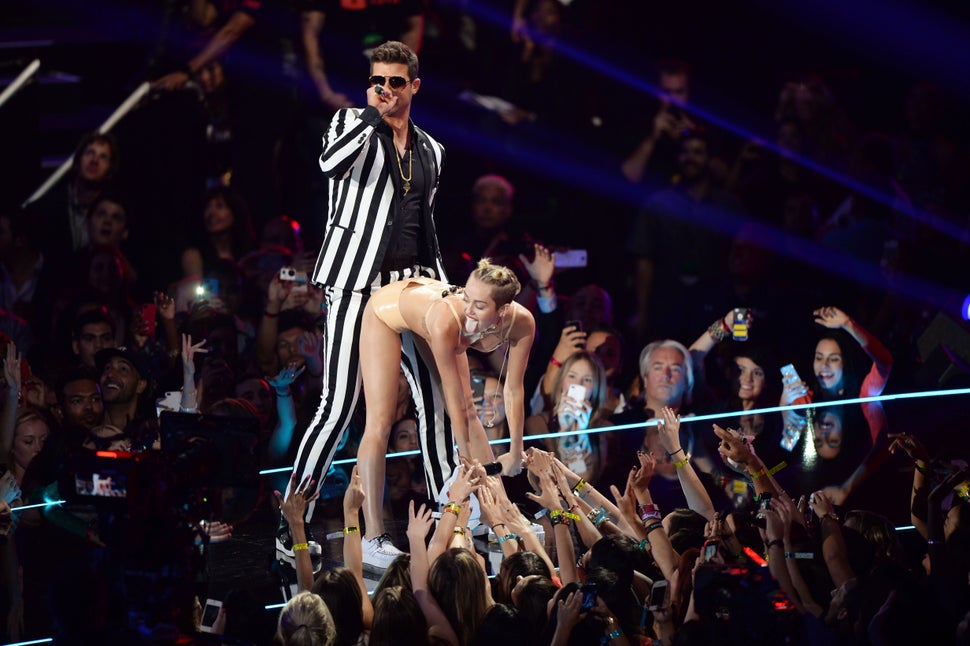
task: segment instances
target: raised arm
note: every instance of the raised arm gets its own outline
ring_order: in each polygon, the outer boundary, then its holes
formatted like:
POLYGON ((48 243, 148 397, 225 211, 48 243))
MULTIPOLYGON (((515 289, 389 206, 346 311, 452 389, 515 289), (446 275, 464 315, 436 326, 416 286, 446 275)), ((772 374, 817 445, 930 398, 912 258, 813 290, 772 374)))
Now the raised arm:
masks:
POLYGON ((373 622, 374 610, 363 575, 361 531, 359 526, 360 520, 360 512, 365 496, 356 464, 350 477, 350 482, 343 499, 344 529, 343 557, 345 566, 352 572, 356 580, 362 596, 362 611, 364 627, 369 630, 373 622))
POLYGON ((13 444, 21 383, 21 358, 13 341, 8 341, 3 366, 3 374, 6 386, 2 415, 0 422, 0 455, 5 457, 11 454, 13 444))
POLYGON ((873 362, 873 366, 863 382, 863 390, 859 395, 865 397, 876 396, 882 393, 890 374, 893 363, 892 355, 882 342, 840 309, 829 306, 814 311, 815 322, 831 329, 842 329, 855 339, 873 362))
POLYGON ((293 548, 298 587, 299 591, 309 591, 313 584, 313 572, 305 528, 304 515, 307 505, 319 495, 308 474, 297 486, 296 481, 297 475, 294 472, 290 494, 284 499, 280 491, 273 491, 280 506, 281 514, 288 524, 293 542, 293 548))
POLYGON ((680 423, 680 417, 670 407, 663 407, 661 411, 663 423, 657 426, 661 444, 674 463, 679 481, 690 509, 702 515, 709 521, 714 519, 715 513, 713 503, 710 497, 693 468, 688 457, 681 446, 679 433, 680 423))
POLYGON ((410 568, 412 587, 416 600, 428 624, 428 637, 435 637, 448 644, 458 646, 459 640, 448 620, 428 589, 428 575, 431 568, 425 539, 433 522, 431 511, 422 505, 416 513, 413 499, 409 504, 409 522, 407 530, 411 555, 410 568))
POLYGON ((325 12, 316 10, 303 11, 300 16, 301 30, 301 36, 307 70, 317 90, 317 94, 324 105, 333 110, 352 107, 354 103, 345 95, 334 91, 330 85, 326 70, 325 62, 320 47, 320 35, 323 30, 325 22, 325 12))

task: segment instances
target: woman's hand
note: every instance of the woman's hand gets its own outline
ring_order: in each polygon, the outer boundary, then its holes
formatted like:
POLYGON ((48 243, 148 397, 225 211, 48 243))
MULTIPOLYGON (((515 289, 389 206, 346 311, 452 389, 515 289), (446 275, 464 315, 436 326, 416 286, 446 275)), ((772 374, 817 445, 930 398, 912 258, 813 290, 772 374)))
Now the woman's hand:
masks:
MULTIPOLYGON (((304 524, 304 514, 308 503, 317 498, 320 493, 314 489, 315 481, 311 481, 311 476, 307 475, 299 485, 291 487, 291 491, 285 500, 279 491, 273 491, 280 506, 281 514, 290 527, 304 524)), ((297 476, 295 472, 291 479, 295 484, 297 476)))
POLYGON ((280 371, 276 376, 266 381, 279 393, 285 393, 289 387, 304 371, 306 366, 299 366, 297 362, 290 362, 287 366, 280 371))
POLYGON ((17 351, 16 344, 11 340, 7 342, 6 351, 6 355, 3 364, 3 374, 5 382, 12 392, 19 395, 22 386, 21 363, 21 356, 17 351))
POLYGON ((566 633, 570 633, 575 626, 580 622, 585 619, 588 613, 581 610, 583 596, 582 592, 578 591, 568 594, 565 600, 561 599, 558 602, 557 618, 558 626, 562 628, 566 633))
MULTIPOLYGON (((780 401, 780 406, 789 406, 809 393, 808 385, 804 381, 800 380, 795 382, 783 385, 780 401)), ((790 411, 786 411, 790 414, 800 414, 800 412, 790 411)))
POLYGON ((838 308, 831 306, 827 306, 816 310, 813 313, 815 317, 815 322, 829 329, 842 329, 850 322, 851 318, 838 308))
POLYGON ((479 478, 474 476, 474 472, 473 465, 462 457, 462 463, 457 467, 458 471, 458 476, 452 484, 448 493, 449 500, 460 504, 466 500, 479 483, 479 478))
POLYGON ((22 499, 22 493, 14 475, 11 471, 7 471, 0 479, 0 501, 5 501, 8 505, 12 505, 16 501, 22 499))
POLYGON ((590 418, 593 411, 590 402, 586 401, 579 402, 568 396, 568 392, 563 392, 557 407, 557 416, 561 430, 586 430, 589 426, 590 418))
POLYGON ((323 339, 320 332, 315 330, 303 332, 298 338, 297 341, 298 352, 304 359, 310 370, 311 375, 318 375, 322 374, 323 367, 322 362, 322 355, 323 339))
POLYGON ((643 495, 648 492, 649 483, 655 470, 656 464, 656 460, 652 454, 641 451, 636 451, 640 466, 634 468, 632 482, 634 491, 636 491, 638 500, 643 495))
POLYGON ((560 510, 562 506, 558 489, 550 473, 542 473, 539 477, 539 482, 541 490, 538 495, 527 491, 526 496, 546 509, 550 510, 560 510))
POLYGON ((358 513, 362 506, 365 499, 365 493, 363 489, 361 479, 358 470, 358 466, 355 464, 352 471, 349 484, 343 499, 343 506, 345 514, 352 515, 358 513))
POLYGON ((513 477, 518 475, 522 470, 524 451, 517 456, 512 450, 496 458, 497 462, 502 465, 502 475, 506 477, 513 477))
POLYGON ((637 503, 632 484, 634 476, 634 470, 631 469, 624 492, 623 493, 614 485, 610 486, 611 492, 615 498, 617 507, 622 515, 630 521, 631 525, 637 525, 640 521, 636 508, 637 503))
POLYGON ((890 434, 887 437, 893 441, 889 449, 890 453, 895 453, 898 451, 903 451, 915 462, 923 462, 924 464, 929 462, 929 455, 927 450, 914 436, 904 433, 890 434))
POLYGON ((749 465, 755 459, 745 438, 739 432, 732 429, 724 429, 715 424, 713 426, 715 434, 719 437, 721 441, 718 447, 718 452, 724 460, 730 459, 742 465, 749 465))
POLYGON ((672 455, 681 450, 681 446, 679 433, 680 425, 680 417, 669 407, 665 406, 660 410, 662 423, 658 425, 659 439, 663 447, 668 454, 672 455))
POLYGON ((181 353, 183 365, 183 374, 187 376, 193 376, 195 373, 195 368, 194 359, 196 354, 203 354, 209 351, 204 347, 206 343, 204 339, 197 344, 193 344, 191 335, 182 333, 182 346, 181 353))
POLYGON ((822 490, 815 492, 809 496, 809 505, 818 518, 821 519, 829 515, 835 515, 834 507, 822 490))
POLYGON ((534 260, 530 263, 524 254, 519 254, 518 257, 528 273, 531 279, 535 281, 538 285, 546 286, 550 285, 553 275, 555 267, 554 262, 554 255, 547 248, 535 242, 534 247, 534 260))
POLYGON ((570 326, 562 330, 559 341, 553 353, 553 358, 560 363, 564 362, 576 352, 585 348, 587 334, 576 327, 570 326))
POLYGON ((433 523, 432 513, 423 503, 416 513, 414 500, 409 501, 409 520, 406 532, 412 549, 414 545, 419 544, 423 545, 433 523))

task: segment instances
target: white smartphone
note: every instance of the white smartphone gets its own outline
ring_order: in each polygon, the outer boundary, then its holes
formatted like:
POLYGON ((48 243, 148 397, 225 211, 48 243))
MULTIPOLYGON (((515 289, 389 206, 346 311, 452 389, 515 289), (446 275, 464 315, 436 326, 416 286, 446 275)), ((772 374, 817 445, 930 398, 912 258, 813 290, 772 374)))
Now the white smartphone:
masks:
POLYGON ((585 387, 579 384, 571 384, 567 391, 567 396, 576 402, 581 403, 585 402, 587 397, 587 391, 585 387))
POLYGON ((587 250, 583 249, 570 249, 572 250, 555 251, 554 266, 558 268, 581 268, 587 266, 587 250))
POLYGON ((222 605, 222 601, 211 599, 207 599, 204 607, 200 624, 200 631, 202 632, 211 633, 216 620, 218 618, 222 605))

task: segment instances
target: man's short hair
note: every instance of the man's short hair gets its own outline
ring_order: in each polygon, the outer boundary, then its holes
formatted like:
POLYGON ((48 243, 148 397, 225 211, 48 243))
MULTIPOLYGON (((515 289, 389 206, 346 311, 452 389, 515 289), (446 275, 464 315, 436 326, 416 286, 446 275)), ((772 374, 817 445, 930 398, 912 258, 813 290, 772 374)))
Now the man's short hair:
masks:
POLYGON ((639 367, 641 376, 647 373, 653 354, 658 350, 664 348, 672 348, 680 352, 684 358, 685 391, 684 392, 685 401, 689 400, 691 395, 694 382, 693 370, 690 351, 681 343, 672 339, 662 339, 651 343, 644 347, 640 356, 639 367))
POLYGON ((409 80, 413 81, 418 75, 419 65, 417 56, 408 46, 401 42, 397 41, 387 41, 373 50, 370 60, 372 70, 375 63, 398 63, 408 65, 408 70, 409 80))
POLYGON ((75 318, 72 328, 72 340, 79 340, 84 327, 90 324, 97 323, 104 323, 109 325, 112 335, 116 333, 114 321, 103 307, 98 308, 86 311, 75 318))
POLYGON ((58 403, 62 406, 66 404, 64 397, 66 388, 69 384, 80 381, 88 380, 98 384, 99 382, 99 376, 95 371, 88 367, 84 366, 67 369, 61 373, 58 377, 55 388, 55 393, 58 403))

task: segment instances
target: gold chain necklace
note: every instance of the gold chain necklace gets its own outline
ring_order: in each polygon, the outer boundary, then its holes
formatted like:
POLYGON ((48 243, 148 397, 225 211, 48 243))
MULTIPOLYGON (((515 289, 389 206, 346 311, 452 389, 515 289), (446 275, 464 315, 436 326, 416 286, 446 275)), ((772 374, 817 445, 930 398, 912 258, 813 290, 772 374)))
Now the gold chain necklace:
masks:
POLYGON ((409 192, 411 185, 410 181, 413 175, 413 152, 411 148, 408 148, 409 164, 409 172, 407 177, 404 176, 402 164, 402 159, 395 145, 395 151, 399 168, 399 172, 402 180, 403 180, 403 188, 405 196, 409 192))

